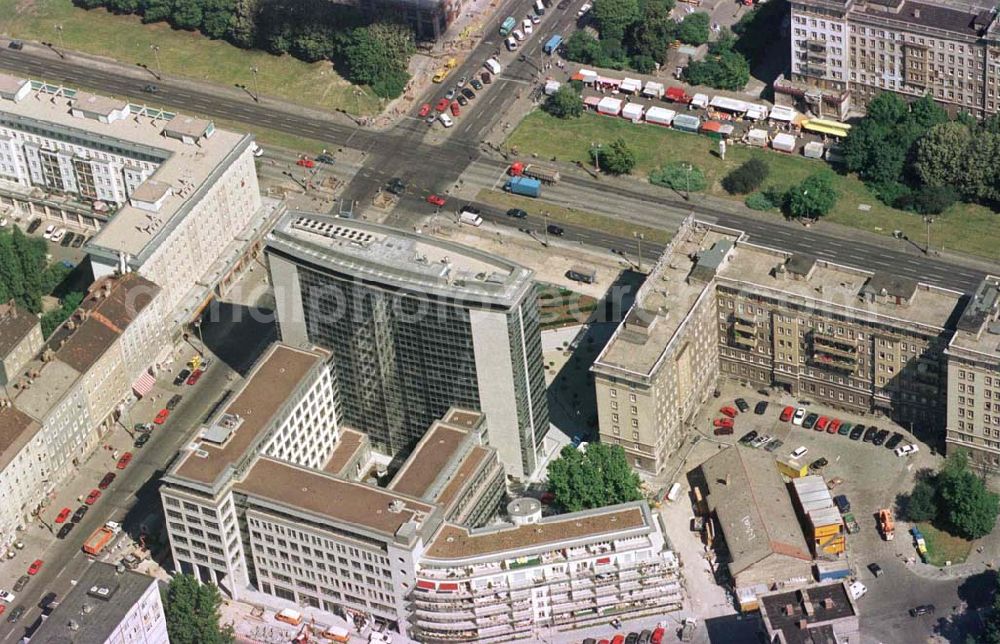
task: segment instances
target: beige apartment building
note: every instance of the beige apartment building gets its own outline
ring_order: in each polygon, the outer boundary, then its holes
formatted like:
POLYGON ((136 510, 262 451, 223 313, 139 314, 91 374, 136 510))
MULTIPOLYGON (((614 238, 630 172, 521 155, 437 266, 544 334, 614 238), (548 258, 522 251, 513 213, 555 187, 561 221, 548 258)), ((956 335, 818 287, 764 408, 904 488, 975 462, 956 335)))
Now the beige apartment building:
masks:
POLYGON ((947 442, 948 447, 956 446, 968 449, 974 462, 985 469, 1000 470, 1000 277, 990 276, 982 282, 963 312, 958 322, 956 332, 946 351, 948 363, 947 442))
POLYGON ((39 317, 17 304, 13 299, 0 305, 0 385, 6 385, 16 378, 18 372, 41 350, 44 340, 42 335, 39 317))
POLYGON ((601 441, 622 445, 637 468, 653 474, 661 472, 668 457, 683 441, 690 422, 721 377, 760 387, 776 386, 827 407, 888 417, 917 431, 943 428, 948 397, 945 350, 954 330, 950 321, 963 296, 958 292, 748 243, 740 232, 689 221, 684 223, 637 295, 635 304, 593 365, 601 441))
POLYGON ((952 113, 967 112, 979 118, 997 113, 1000 103, 1000 33, 993 5, 949 0, 916 2, 912 0, 792 0, 790 16, 791 77, 775 82, 778 95, 809 96, 814 106, 821 94, 825 109, 842 117, 851 111, 861 111, 872 98, 882 91, 891 91, 913 98, 928 95, 952 113))

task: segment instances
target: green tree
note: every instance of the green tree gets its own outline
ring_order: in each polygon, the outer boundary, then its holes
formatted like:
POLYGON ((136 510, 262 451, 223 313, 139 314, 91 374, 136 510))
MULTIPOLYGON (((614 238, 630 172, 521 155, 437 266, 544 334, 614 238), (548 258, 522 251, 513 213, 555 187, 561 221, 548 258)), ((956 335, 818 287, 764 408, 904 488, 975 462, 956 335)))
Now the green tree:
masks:
POLYGON ((842 146, 842 151, 847 169, 858 173, 859 177, 868 182, 878 184, 886 184, 900 180, 905 166, 908 148, 895 134, 895 125, 882 123, 873 118, 865 118, 856 126, 851 129, 842 146))
POLYGON ((760 187, 767 178, 769 173, 769 166, 761 159, 754 157, 743 163, 724 177, 722 181, 723 188, 731 194, 748 194, 760 187))
POLYGON ((233 17, 230 23, 230 29, 229 40, 241 48, 250 48, 257 43, 257 22, 260 5, 260 0, 235 0, 233 8, 233 17))
POLYGON ((294 56, 308 62, 313 62, 331 57, 334 52, 334 35, 330 27, 322 24, 310 24, 305 26, 290 39, 289 52, 294 56))
POLYGON ((937 478, 937 485, 940 513, 939 517, 959 536, 968 539, 977 539, 989 534, 994 527, 1000 508, 1000 496, 988 490, 983 482, 969 467, 967 454, 963 449, 950 454, 937 478))
POLYGON ((921 480, 916 483, 908 499, 906 506, 906 515, 909 520, 915 522, 932 520, 937 516, 938 510, 936 498, 936 491, 932 481, 926 480, 921 480))
POLYGON ((603 507, 641 499, 640 480, 629 465, 624 451, 620 446, 601 443, 590 443, 584 453, 570 445, 564 447, 559 457, 550 463, 548 469, 549 490, 554 494, 556 503, 570 512, 603 507))
POLYGON ((344 58, 348 68, 350 79, 354 82, 371 85, 376 94, 385 98, 393 98, 401 94, 405 84, 404 78, 408 79, 407 67, 410 58, 415 51, 412 32, 403 25, 392 23, 375 23, 370 25, 353 29, 343 50, 344 58))
POLYGON ((879 124, 890 127, 903 122, 909 112, 909 107, 905 100, 895 93, 889 92, 882 92, 875 97, 869 104, 867 108, 867 118, 879 124))
POLYGON ((778 205, 774 203, 765 192, 754 192, 746 197, 744 201, 745 205, 752 210, 763 211, 773 210, 778 205))
POLYGON ((621 40, 624 36, 627 29, 640 18, 639 0, 594 0, 591 12, 598 26, 602 40, 609 39, 621 40))
POLYGON ((235 0, 202 0, 203 11, 202 30, 208 37, 215 39, 221 39, 231 34, 231 29, 234 19, 235 0))
POLYGON ((679 192, 701 192, 707 187, 707 181, 703 171, 699 168, 688 163, 675 161, 666 163, 659 168, 650 172, 649 179, 651 183, 672 189, 679 192))
MULTIPOLYGON (((676 38, 677 24, 670 15, 674 3, 651 0, 646 0, 640 7, 641 19, 634 23, 626 35, 625 42, 628 49, 634 58, 643 57, 662 64, 666 59, 670 43, 676 38)), ((635 69, 643 73, 640 66, 636 63, 635 69)), ((647 63, 643 61, 641 66, 646 67, 647 63)))
POLYGON ((809 176, 798 185, 790 187, 786 194, 786 202, 789 214, 796 217, 817 218, 827 214, 834 206, 838 198, 838 194, 833 187, 832 178, 832 173, 828 171, 822 171, 809 176))
POLYGON ((710 48, 709 54, 704 60, 691 62, 684 70, 685 79, 693 84, 734 91, 743 89, 749 81, 750 75, 749 64, 744 56, 732 50, 729 41, 717 43, 710 48))
POLYGON ((654 72, 656 68, 656 61, 651 57, 647 55, 634 55, 631 60, 631 65, 634 70, 642 74, 650 74, 654 72))
POLYGON ((47 338, 67 319, 68 319, 82 302, 84 298, 83 293, 77 292, 71 292, 63 299, 59 308, 47 312, 43 314, 40 321, 43 337, 47 338))
POLYGON ((677 30, 677 38, 685 43, 693 45, 701 45, 708 42, 710 34, 710 27, 711 18, 708 13, 700 12, 687 14, 681 22, 677 30))
POLYGON ((228 644, 236 641, 231 627, 220 629, 219 624, 220 614, 219 609, 222 599, 217 587, 212 584, 200 584, 194 576, 183 574, 173 577, 163 595, 163 600, 166 617, 168 636, 172 644, 228 644))
POLYGON ((973 134, 964 124, 948 121, 934 126, 916 142, 913 168, 921 181, 930 186, 962 186, 965 182, 966 161, 970 147, 974 141, 973 134))
POLYGON ((587 31, 576 31, 567 39, 564 45, 564 54, 566 59, 584 64, 592 64, 601 57, 600 42, 587 31))
POLYGON ((543 107, 548 113, 559 118, 577 118, 582 115, 584 107, 583 101, 579 94, 568 84, 563 84, 555 93, 548 97, 543 107))
POLYGON ((189 30, 195 30, 200 28, 203 18, 202 8, 199 0, 173 0, 170 21, 173 26, 180 29, 189 30))
POLYGON ((609 145, 591 150, 591 158, 597 160, 601 169, 611 174, 620 175, 628 174, 634 169, 636 162, 635 154, 627 145, 623 138, 618 138, 609 145))

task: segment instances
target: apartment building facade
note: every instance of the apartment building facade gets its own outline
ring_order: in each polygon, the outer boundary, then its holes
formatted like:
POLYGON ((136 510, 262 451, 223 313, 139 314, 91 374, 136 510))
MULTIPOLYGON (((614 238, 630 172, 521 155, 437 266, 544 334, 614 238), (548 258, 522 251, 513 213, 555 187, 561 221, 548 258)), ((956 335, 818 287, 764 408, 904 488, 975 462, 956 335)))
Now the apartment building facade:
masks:
POLYGON ((879 92, 890 91, 912 98, 928 95, 952 113, 967 112, 979 119, 997 113, 1000 106, 1000 32, 994 6, 946 0, 941 2, 916 2, 912 0, 793 0, 790 4, 791 81, 826 94, 827 101, 843 116, 849 111, 861 111, 879 92))
POLYGON ((0 304, 0 386, 7 385, 21 368, 42 349, 43 341, 39 317, 17 304, 13 299, 4 304, 0 304))
POLYGON ((47 221, 96 234, 86 246, 95 279, 132 270, 160 286, 172 328, 192 320, 211 296, 221 292, 259 250, 261 238, 278 210, 277 202, 261 200, 255 169, 253 137, 214 128, 215 123, 117 99, 0 74, 0 205, 10 205, 15 216, 27 220, 38 217, 47 221))
POLYGON ((656 474, 685 435, 685 420, 694 415, 720 376, 758 386, 777 386, 830 407, 854 412, 882 414, 919 431, 944 428, 949 386, 945 351, 953 334, 951 317, 961 301, 962 293, 747 243, 741 232, 686 221, 645 284, 631 310, 593 366, 601 440, 621 444, 639 469, 656 474), (672 421, 656 415, 655 397, 646 395, 648 381, 674 383, 672 391, 690 391, 672 421), (687 369, 677 348, 688 346, 696 353, 687 369), (641 440, 628 442, 621 434, 630 427, 641 440))
POLYGON ((968 449, 973 463, 984 470, 997 471, 1000 467, 1000 277, 988 276, 980 285, 966 306, 958 322, 956 332, 946 350, 948 387, 947 406, 947 446, 968 449))
POLYGON ((275 291, 278 322, 282 340, 295 344, 308 343, 328 350, 338 390, 338 411, 344 423, 367 434, 375 446, 391 455, 408 453, 432 423, 453 405, 483 412, 489 419, 490 440, 511 476, 530 478, 542 462, 543 440, 549 428, 536 289, 531 271, 496 256, 456 244, 384 226, 309 213, 292 212, 282 217, 267 241, 266 256, 275 291))

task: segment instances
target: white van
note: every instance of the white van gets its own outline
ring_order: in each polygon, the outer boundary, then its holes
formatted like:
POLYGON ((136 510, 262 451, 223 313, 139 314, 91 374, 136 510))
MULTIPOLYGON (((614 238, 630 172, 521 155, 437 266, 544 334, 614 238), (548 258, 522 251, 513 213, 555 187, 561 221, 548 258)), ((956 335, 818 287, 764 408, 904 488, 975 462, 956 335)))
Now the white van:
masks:
POLYGON ((525 35, 531 35, 533 32, 533 25, 530 19, 526 18, 522 22, 522 29, 525 35))
POLYGON ((513 51, 517 49, 518 43, 513 36, 509 36, 505 41, 505 45, 508 51, 513 51))
POLYGON ((495 59, 491 58, 484 63, 484 67, 485 67, 494 75, 499 75, 502 69, 499 63, 495 59))
POLYGON ((450 128, 453 124, 453 120, 449 115, 445 113, 441 113, 438 117, 438 119, 442 124, 446 128, 450 128))
POLYGON ((679 498, 681 490, 682 489, 680 483, 674 483, 671 487, 666 497, 667 501, 674 502, 679 498))
POLYGON ((478 227, 484 222, 482 218, 479 214, 472 212, 468 211, 464 211, 460 213, 460 222, 466 224, 478 227))
POLYGON ((536 0, 534 7, 536 13, 540 16, 545 14, 545 6, 541 0, 536 0))

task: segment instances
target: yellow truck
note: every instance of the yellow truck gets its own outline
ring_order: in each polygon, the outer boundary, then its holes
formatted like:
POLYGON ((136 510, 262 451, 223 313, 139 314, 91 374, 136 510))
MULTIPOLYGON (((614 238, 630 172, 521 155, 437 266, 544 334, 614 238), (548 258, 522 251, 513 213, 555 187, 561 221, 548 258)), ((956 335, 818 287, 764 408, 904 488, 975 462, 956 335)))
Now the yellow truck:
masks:
POLYGON ((431 80, 435 83, 442 83, 449 73, 447 69, 439 69, 435 74, 431 80))

